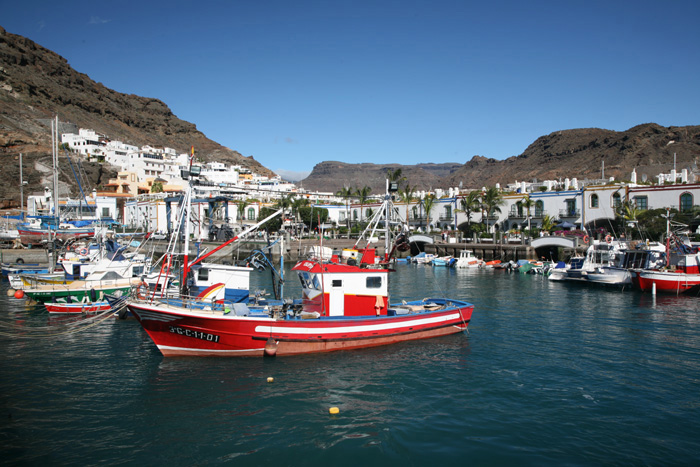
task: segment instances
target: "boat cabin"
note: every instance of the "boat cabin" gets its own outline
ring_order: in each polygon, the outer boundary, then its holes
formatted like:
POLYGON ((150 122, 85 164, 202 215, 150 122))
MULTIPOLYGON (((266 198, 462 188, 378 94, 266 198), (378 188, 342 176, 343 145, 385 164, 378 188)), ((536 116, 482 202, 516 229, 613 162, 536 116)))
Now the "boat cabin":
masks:
POLYGON ((193 266, 191 270, 192 275, 188 282, 190 295, 215 301, 224 300, 236 303, 248 303, 249 299, 250 274, 254 269, 251 267, 243 267, 230 265, 210 263, 198 263, 193 266))
POLYGON ((388 300, 388 269, 376 269, 348 264, 326 263, 309 260, 304 260, 294 266, 293 271, 296 271, 301 281, 304 311, 330 317, 369 316, 387 316, 388 300))

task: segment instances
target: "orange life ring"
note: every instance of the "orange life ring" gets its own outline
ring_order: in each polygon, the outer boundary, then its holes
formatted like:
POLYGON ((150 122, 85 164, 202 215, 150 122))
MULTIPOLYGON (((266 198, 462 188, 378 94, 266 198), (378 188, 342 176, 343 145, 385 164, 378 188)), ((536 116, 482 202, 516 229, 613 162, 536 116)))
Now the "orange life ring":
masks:
POLYGON ((583 238, 583 242, 587 244, 589 243, 589 236, 587 235, 586 234, 583 238))
POLYGON ((612 239, 613 238, 609 235, 606 235, 605 240, 607 243, 611 243, 612 239))
POLYGON ((146 300, 148 295, 148 286, 145 282, 145 281, 140 283, 137 289, 137 298, 140 300, 146 300))

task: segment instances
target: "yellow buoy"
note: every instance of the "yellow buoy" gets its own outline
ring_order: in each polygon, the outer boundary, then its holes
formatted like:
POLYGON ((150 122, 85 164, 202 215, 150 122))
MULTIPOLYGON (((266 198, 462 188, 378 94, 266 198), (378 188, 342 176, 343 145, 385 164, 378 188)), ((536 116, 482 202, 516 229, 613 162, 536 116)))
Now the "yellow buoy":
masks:
POLYGON ((272 377, 268 377, 267 380, 268 383, 270 383, 274 382, 274 378, 272 377))
POLYGON ((15 292, 15 290, 11 288, 7 290, 7 296, 14 296, 15 292))
POLYGON ((337 407, 332 407, 329 409, 329 413, 334 415, 339 413, 339 408, 337 407))

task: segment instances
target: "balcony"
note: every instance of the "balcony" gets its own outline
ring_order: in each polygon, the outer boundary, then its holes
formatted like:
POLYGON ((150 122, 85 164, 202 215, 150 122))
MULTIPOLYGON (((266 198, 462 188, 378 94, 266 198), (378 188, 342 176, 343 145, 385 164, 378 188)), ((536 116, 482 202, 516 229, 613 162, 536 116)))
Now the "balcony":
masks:
POLYGON ((559 217, 562 218, 576 218, 580 217, 580 210, 578 209, 563 209, 559 211, 559 217))
POLYGON ((450 215, 452 214, 446 215, 448 214, 443 214, 439 216, 439 221, 452 221, 454 220, 454 216, 450 215))

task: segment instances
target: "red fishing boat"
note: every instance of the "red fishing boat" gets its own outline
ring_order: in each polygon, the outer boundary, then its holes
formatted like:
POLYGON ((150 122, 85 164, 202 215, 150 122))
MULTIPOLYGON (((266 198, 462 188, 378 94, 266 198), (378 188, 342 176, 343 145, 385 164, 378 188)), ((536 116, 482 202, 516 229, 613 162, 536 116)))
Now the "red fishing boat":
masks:
POLYGON ((293 269, 301 280, 303 292, 302 300, 259 306, 223 301, 207 302, 202 300, 164 299, 151 302, 131 299, 128 306, 164 356, 241 356, 290 355, 370 347, 451 334, 467 330, 474 306, 463 301, 439 298, 389 304, 388 287, 389 270, 317 260, 305 260, 297 263, 293 269))
POLYGON ((643 291, 652 291, 677 293, 700 292, 700 275, 699 256, 696 252, 695 254, 687 254, 677 257, 677 263, 667 268, 655 270, 647 269, 632 270, 633 277, 632 278, 633 284, 643 291))
MULTIPOLYGON (((389 258, 400 243, 395 241, 390 251, 391 220, 385 221, 386 243, 384 258, 377 258, 373 248, 357 249, 363 256, 341 259, 343 255, 318 255, 314 258, 300 261, 293 268, 301 281, 303 295, 300 299, 251 304, 218 297, 188 297, 185 289, 181 296, 173 298, 134 294, 127 300, 127 308, 137 319, 164 356, 236 356, 291 355, 370 347, 440 336, 465 331, 471 319, 473 305, 460 300, 435 298, 389 304, 389 258)), ((206 255, 196 259, 190 264, 188 260, 188 223, 185 221, 185 251, 182 276, 187 277, 192 266, 204 259, 206 255)), ((385 203, 378 212, 393 213, 388 187, 385 203)), ((182 218, 188 219, 189 203, 183 203, 182 218)), ((371 222, 373 232, 377 230, 379 217, 371 222)), ((405 234, 397 237, 404 239, 402 246, 407 246, 405 234)))

